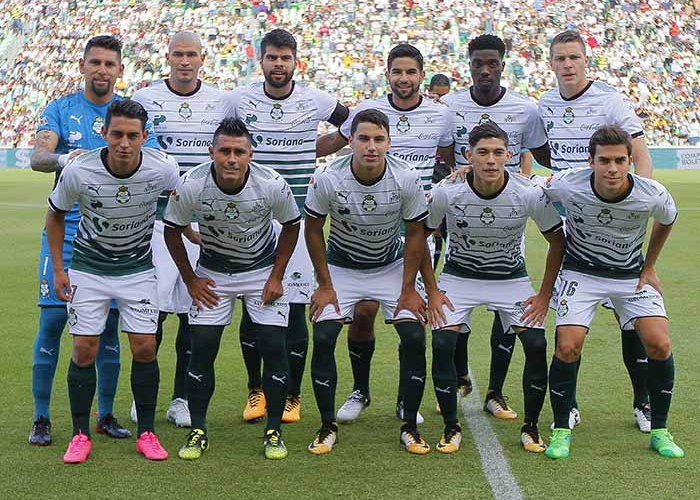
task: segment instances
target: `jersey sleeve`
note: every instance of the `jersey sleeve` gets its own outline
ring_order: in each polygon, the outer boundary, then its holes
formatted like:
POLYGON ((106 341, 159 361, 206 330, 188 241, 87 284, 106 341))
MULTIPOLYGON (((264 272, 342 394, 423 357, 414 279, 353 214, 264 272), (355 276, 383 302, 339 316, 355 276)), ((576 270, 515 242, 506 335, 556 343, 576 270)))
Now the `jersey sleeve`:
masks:
POLYGON ((410 169, 406 174, 402 187, 402 195, 401 212, 403 220, 407 222, 417 222, 425 220, 428 216, 428 208, 425 193, 419 173, 416 169, 410 169))
POLYGON ((541 186, 532 186, 528 192, 528 207, 529 215, 534 221, 543 234, 555 231, 562 226, 561 218, 558 212, 541 186))
POLYGON ((278 176, 271 184, 271 190, 272 212, 274 218, 283 225, 297 224, 301 220, 301 216, 290 187, 282 176, 278 176))
POLYGON ((527 118, 525 131, 523 135, 522 146, 529 149, 535 149, 544 145, 548 141, 543 120, 538 109, 534 104, 526 107, 527 118))
POLYGON ((674 223, 678 214, 677 208, 673 198, 666 188, 658 183, 656 183, 659 189, 659 193, 656 197, 652 210, 652 216, 660 223, 664 225, 670 225, 674 223))
POLYGON ((179 169, 178 164, 174 157, 165 154, 168 167, 166 169, 166 177, 165 181, 164 190, 170 191, 176 188, 179 178, 179 169))
POLYGON ((61 128, 60 127, 61 120, 60 119, 60 112, 58 104, 58 101, 54 100, 49 103, 41 115, 39 121, 36 131, 48 130, 54 132, 60 137, 61 128))
POLYGON ((80 193, 79 170, 71 161, 62 171, 57 183, 48 200, 49 205, 52 210, 56 212, 68 212, 79 199, 80 193))
POLYGON ((551 202, 561 202, 563 198, 563 191, 565 188, 565 183, 564 178, 566 171, 558 172, 546 178, 544 183, 536 182, 536 184, 540 185, 551 202))
POLYGON ((609 123, 614 123, 630 134, 634 138, 644 136, 644 131, 642 123, 640 119, 636 114, 634 110, 634 106, 631 100, 622 94, 616 93, 609 108, 608 114, 609 123))
POLYGON ((429 215, 425 223, 426 227, 431 230, 435 230, 440 226, 447 211, 449 201, 446 185, 441 182, 430 191, 430 200, 428 204, 429 211, 429 215))
MULTIPOLYGON (((316 89, 311 89, 313 93, 313 97, 317 108, 317 120, 330 122, 331 117, 333 116, 339 104, 340 104, 337 99, 326 92, 316 89)), ((341 118, 335 118, 336 123, 340 123, 341 118)), ((347 109, 342 104, 341 107, 347 109)))
POLYGON ((357 114, 358 113, 367 107, 366 101, 362 101, 351 111, 346 119, 338 129, 341 136, 347 140, 351 134, 351 129, 352 121, 357 114))
POLYGON ((320 218, 325 217, 331 210, 330 204, 329 187, 330 183, 325 174, 325 167, 322 171, 317 170, 311 179, 305 203, 305 212, 309 217, 320 218))
POLYGON ((242 86, 231 91, 225 92, 223 97, 224 115, 227 118, 241 118, 239 115, 240 101, 242 90, 242 86))
POLYGON ((452 114, 447 107, 443 105, 445 107, 444 114, 444 124, 440 138, 438 144, 439 147, 448 147, 454 144, 455 142, 453 134, 453 127, 452 114))
POLYGON ((184 228, 189 225, 192 220, 192 214, 194 207, 194 192, 196 188, 196 184, 191 182, 187 182, 187 177, 186 175, 179 178, 175 187, 170 194, 163 216, 163 223, 167 226, 173 228, 184 228))

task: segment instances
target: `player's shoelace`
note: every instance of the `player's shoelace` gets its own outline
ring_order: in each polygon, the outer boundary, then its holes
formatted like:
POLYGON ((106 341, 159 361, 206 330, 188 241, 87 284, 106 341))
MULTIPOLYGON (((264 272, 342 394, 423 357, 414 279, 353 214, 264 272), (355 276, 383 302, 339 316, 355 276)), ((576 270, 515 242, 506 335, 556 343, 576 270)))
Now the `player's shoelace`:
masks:
POLYGON ((286 402, 284 411, 287 412, 291 412, 293 411, 300 406, 300 399, 297 397, 290 397, 292 398, 288 398, 286 402))
POLYGON ((265 435, 266 440, 269 445, 274 447, 278 447, 280 443, 280 438, 281 436, 279 431, 272 431, 265 435))
POLYGON ((643 413, 644 417, 647 421, 651 421, 651 409, 650 404, 646 403, 648 404, 643 405, 641 409, 642 413, 643 413))
POLYGON ((248 398, 249 403, 251 407, 256 407, 260 405, 262 401, 263 396, 263 392, 261 391, 253 391, 249 393, 248 398))
POLYGON ((405 444, 418 443, 422 443, 422 440, 418 431, 416 428, 406 428, 402 430, 407 434, 409 438, 409 442, 405 444))
POLYGON ((502 395, 503 394, 491 394, 490 399, 494 400, 499 407, 498 409, 505 411, 507 411, 510 409, 506 401, 507 401, 507 397, 502 395))
POLYGON ((187 438, 187 447, 195 447, 199 446, 200 441, 206 434, 200 429, 193 429, 189 434, 187 438))
POLYGON ((534 425, 527 424, 523 426, 522 431, 523 432, 530 436, 534 443, 539 443, 540 439, 538 427, 534 425))
POLYGON ((363 405, 365 401, 365 397, 359 390, 355 390, 348 396, 348 400, 354 402, 363 403, 363 405))
POLYGON ((319 431, 318 436, 318 442, 320 443, 324 443, 327 438, 336 431, 336 429, 329 425, 323 425, 319 431))
POLYGON ((35 430, 35 434, 46 434, 50 432, 51 425, 49 420, 42 416, 41 416, 34 422, 35 430))
POLYGON ((459 426, 455 426, 445 430, 445 442, 447 443, 451 442, 452 439, 456 434, 461 432, 461 428, 459 426))

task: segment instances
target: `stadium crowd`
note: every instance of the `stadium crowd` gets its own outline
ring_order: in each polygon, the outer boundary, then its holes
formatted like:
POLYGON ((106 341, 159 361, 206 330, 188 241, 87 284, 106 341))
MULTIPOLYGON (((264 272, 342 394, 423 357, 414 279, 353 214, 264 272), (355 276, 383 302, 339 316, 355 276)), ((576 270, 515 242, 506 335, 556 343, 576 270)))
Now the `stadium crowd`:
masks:
POLYGON ((458 89, 470 84, 466 45, 473 36, 486 32, 503 37, 508 49, 504 84, 535 99, 556 83, 549 66, 547 47, 553 35, 564 29, 576 28, 585 35, 589 49, 589 75, 627 93, 635 101, 637 114, 643 119, 649 145, 697 144, 700 134, 700 0, 605 0, 586 4, 570 0, 360 0, 350 3, 333 0, 252 0, 212 0, 208 2, 167 0, 20 0, 3 2, 0 32, 0 147, 24 147, 32 145, 39 114, 49 101, 77 89, 82 81, 77 65, 86 40, 96 33, 109 32, 123 41, 125 71, 116 91, 131 96, 140 82, 165 76, 168 70, 165 58, 167 39, 176 30, 190 29, 202 34, 207 59, 203 71, 204 80, 228 90, 261 77, 257 57, 264 32, 280 26, 296 34, 300 47, 297 79, 330 92, 347 105, 385 93, 384 69, 387 52, 398 42, 413 43, 426 57, 428 76, 439 72, 450 76, 458 89))

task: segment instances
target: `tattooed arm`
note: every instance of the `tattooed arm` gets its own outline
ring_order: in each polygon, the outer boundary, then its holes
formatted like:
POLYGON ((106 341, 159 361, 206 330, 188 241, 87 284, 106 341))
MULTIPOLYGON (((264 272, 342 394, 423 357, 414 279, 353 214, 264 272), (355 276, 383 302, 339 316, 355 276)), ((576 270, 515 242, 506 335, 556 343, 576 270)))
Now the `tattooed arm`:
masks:
POLYGON ((50 130, 41 130, 36 135, 35 145, 31 155, 30 164, 33 171, 52 173, 59 170, 71 159, 85 152, 87 150, 78 149, 74 150, 69 153, 61 155, 54 153, 57 146, 59 138, 57 134, 50 130))

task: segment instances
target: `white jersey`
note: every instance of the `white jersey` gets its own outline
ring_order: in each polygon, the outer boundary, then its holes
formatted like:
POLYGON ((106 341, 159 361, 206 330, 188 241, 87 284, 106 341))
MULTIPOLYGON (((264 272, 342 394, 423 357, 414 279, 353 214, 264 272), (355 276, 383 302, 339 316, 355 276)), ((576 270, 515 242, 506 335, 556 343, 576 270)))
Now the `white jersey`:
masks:
POLYGON ((446 106, 435 103, 431 100, 421 97, 419 104, 409 109, 401 109, 395 106, 392 99, 392 94, 360 102, 340 128, 341 135, 347 139, 350 135, 352 120, 358 112, 367 109, 376 109, 383 112, 387 116, 389 121, 391 144, 389 152, 417 168, 420 174, 425 189, 429 190, 432 185, 432 176, 438 147, 448 147, 453 144, 452 129, 449 110, 446 106))
POLYGON ((164 215, 164 225, 181 228, 187 226, 194 214, 198 218, 202 244, 199 262, 201 266, 216 272, 229 273, 238 273, 273 265, 277 250, 277 240, 272 223, 273 218, 284 224, 294 224, 299 222, 300 216, 289 187, 282 177, 273 170, 251 162, 243 185, 234 192, 225 191, 217 184, 213 163, 209 162, 200 165, 182 176, 176 188, 171 194, 164 215))
POLYGON ((401 258, 403 254, 403 245, 399 230, 401 221, 414 222, 427 218, 427 204, 418 171, 402 160, 386 155, 386 168, 382 177, 370 185, 363 184, 355 176, 351 168, 353 155, 347 155, 320 169, 314 174, 313 187, 307 197, 305 209, 308 216, 319 217, 330 215, 331 221, 328 242, 328 263, 336 266, 357 269, 365 269, 384 266, 401 258))
POLYGON ((508 148, 513 155, 506 165, 506 169, 513 172, 520 172, 520 153, 523 148, 534 149, 541 147, 546 144, 547 140, 544 125, 538 113, 536 105, 527 97, 505 88, 501 98, 495 103, 489 106, 483 106, 474 101, 471 88, 444 96, 442 99, 451 111, 453 131, 455 142, 455 159, 458 167, 463 167, 469 164, 466 154, 469 148, 469 134, 475 126, 488 122, 492 122, 496 124, 508 134, 508 148))
POLYGON ((628 174, 631 183, 630 190, 623 199, 612 202, 603 201, 593 189, 593 171, 586 167, 558 172, 547 180, 544 189, 551 201, 561 203, 566 210, 566 238, 567 242, 563 268, 606 277, 634 278, 639 276, 643 262, 642 249, 644 243, 648 220, 652 218, 665 225, 672 224, 678 216, 674 200, 664 186, 655 181, 632 174, 628 174))
POLYGON ((264 89, 264 83, 259 82, 227 92, 225 114, 243 120, 251 134, 256 163, 275 169, 290 185, 298 206, 302 210, 308 187, 309 181, 316 167, 316 150, 317 130, 320 122, 330 120, 339 104, 337 100, 326 92, 294 83, 291 93, 286 97, 279 99, 269 96, 264 89))
POLYGON ((643 126, 640 119, 635 113, 633 103, 623 94, 606 84, 598 81, 591 81, 583 91, 569 99, 562 98, 558 88, 551 89, 542 95, 539 102, 539 112, 545 124, 551 149, 551 167, 554 171, 587 166, 589 153, 588 147, 590 138, 597 129, 604 125, 618 125, 634 138, 643 136, 643 126))
POLYGON ((437 184, 431 192, 430 215, 426 224, 430 229, 437 229, 446 215, 449 238, 449 242, 444 269, 446 273, 466 278, 489 279, 513 279, 527 275, 521 244, 528 218, 532 218, 542 233, 554 231, 561 227, 562 223, 558 213, 549 201, 541 188, 525 177, 507 172, 504 186, 498 194, 487 198, 476 192, 473 183, 474 173, 469 172, 464 183, 445 180, 437 184))
POLYGON ((74 244, 71 269, 99 275, 120 276, 139 273, 153 268, 151 242, 158 198, 162 191, 174 189, 178 176, 177 162, 172 157, 152 148, 142 148, 141 162, 136 171, 126 176, 120 176, 111 171, 107 163, 107 148, 101 148, 81 155, 66 165, 49 199, 51 210, 67 212, 77 201, 81 216, 74 244))

